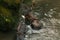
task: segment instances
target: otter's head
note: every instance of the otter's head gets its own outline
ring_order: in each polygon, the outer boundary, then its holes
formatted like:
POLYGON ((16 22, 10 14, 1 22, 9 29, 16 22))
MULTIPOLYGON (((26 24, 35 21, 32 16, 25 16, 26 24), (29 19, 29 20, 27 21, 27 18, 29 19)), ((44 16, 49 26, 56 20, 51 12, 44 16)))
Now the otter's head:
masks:
POLYGON ((31 24, 32 29, 36 29, 37 30, 41 29, 41 24, 39 20, 38 19, 34 19, 31 24))

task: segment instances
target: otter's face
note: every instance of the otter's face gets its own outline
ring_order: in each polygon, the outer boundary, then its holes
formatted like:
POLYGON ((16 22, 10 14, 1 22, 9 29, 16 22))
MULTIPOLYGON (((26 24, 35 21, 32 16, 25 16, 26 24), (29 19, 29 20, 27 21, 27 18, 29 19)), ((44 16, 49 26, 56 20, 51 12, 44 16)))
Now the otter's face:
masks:
POLYGON ((31 28, 36 30, 40 30, 42 26, 41 25, 40 21, 37 19, 38 20, 33 20, 31 26, 31 28))
POLYGON ((39 27, 40 25, 40 24, 39 20, 34 20, 32 23, 35 27, 39 27))

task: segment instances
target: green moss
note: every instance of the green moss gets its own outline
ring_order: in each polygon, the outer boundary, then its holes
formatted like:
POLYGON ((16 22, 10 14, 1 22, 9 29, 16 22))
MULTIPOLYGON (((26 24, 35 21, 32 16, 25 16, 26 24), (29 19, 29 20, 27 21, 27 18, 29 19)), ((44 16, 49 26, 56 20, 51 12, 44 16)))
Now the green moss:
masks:
POLYGON ((2 6, 0 6, 0 13, 1 11, 0 15, 1 14, 4 16, 11 16, 11 13, 9 9, 5 8, 2 6))
POLYGON ((20 2, 20 0, 4 0, 4 2, 8 3, 10 5, 15 4, 19 4, 20 2))

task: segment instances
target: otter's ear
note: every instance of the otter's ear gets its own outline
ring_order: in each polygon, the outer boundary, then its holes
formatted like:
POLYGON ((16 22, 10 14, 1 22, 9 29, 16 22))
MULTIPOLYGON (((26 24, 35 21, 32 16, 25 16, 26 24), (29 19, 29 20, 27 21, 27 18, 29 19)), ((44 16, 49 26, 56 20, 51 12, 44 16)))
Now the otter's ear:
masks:
POLYGON ((25 19, 25 16, 23 15, 20 16, 24 19, 25 19))

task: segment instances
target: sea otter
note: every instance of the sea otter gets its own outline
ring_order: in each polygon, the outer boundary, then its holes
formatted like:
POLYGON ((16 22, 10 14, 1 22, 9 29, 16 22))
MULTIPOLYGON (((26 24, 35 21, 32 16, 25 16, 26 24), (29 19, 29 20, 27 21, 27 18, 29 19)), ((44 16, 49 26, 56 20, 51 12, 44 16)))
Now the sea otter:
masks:
POLYGON ((27 25, 31 25, 31 28, 37 30, 41 29, 42 27, 42 26, 39 19, 31 13, 29 13, 25 15, 25 22, 27 25))

